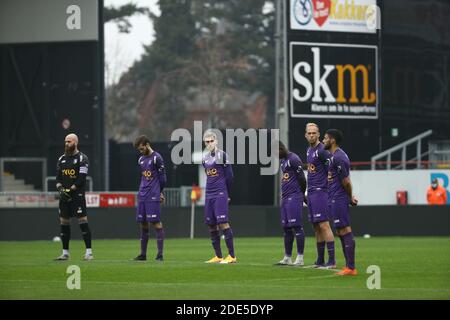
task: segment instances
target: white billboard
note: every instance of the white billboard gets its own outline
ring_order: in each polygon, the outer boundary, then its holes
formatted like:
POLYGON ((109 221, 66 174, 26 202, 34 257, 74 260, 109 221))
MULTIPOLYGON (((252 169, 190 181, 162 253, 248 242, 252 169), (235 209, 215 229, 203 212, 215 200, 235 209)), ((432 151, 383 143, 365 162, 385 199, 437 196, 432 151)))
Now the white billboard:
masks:
POLYGON ((290 26, 292 30, 302 30, 321 31, 340 32, 363 33, 376 33, 376 29, 371 22, 373 15, 373 9, 376 5, 376 0, 290 0, 290 26))
POLYGON ((440 184, 447 190, 447 193, 450 197, 450 170, 388 170, 386 171, 378 170, 368 171, 351 171, 351 179, 355 196, 358 198, 360 205, 393 205, 397 204, 396 191, 407 191, 408 199, 408 204, 419 205, 427 204, 427 190, 434 178, 438 179, 440 184))

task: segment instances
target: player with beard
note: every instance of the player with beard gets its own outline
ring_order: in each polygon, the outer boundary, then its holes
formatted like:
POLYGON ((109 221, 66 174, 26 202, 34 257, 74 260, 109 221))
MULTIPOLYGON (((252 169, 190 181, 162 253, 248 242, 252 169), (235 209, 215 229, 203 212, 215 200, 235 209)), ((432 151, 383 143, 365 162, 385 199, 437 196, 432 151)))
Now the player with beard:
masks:
POLYGON ((70 218, 77 217, 82 234, 86 249, 84 260, 93 260, 91 241, 92 235, 88 223, 86 209, 85 188, 88 171, 89 161, 87 156, 78 150, 78 137, 74 134, 70 134, 65 137, 65 153, 58 159, 57 164, 56 187, 60 197, 59 204, 59 209, 61 237, 63 248, 62 255, 54 260, 67 260, 70 258, 69 249, 69 243, 71 235, 70 218))
POLYGON ((357 271, 355 267, 355 241, 350 224, 349 205, 356 206, 358 201, 353 194, 352 184, 350 178, 350 161, 346 153, 340 147, 343 137, 342 132, 336 129, 330 129, 326 131, 323 142, 325 149, 332 153, 329 159, 328 176, 328 197, 329 211, 342 244, 346 265, 337 275, 357 275, 357 271))
POLYGON ((147 247, 149 237, 149 223, 154 227, 156 234, 157 250, 156 261, 163 261, 163 250, 165 234, 161 220, 161 213, 160 204, 164 202, 165 198, 162 192, 167 181, 163 159, 161 155, 151 148, 149 138, 144 135, 135 138, 134 147, 140 152, 141 156, 138 160, 138 164, 141 174, 141 178, 138 196, 138 204, 136 218, 140 225, 141 231, 141 253, 133 260, 140 261, 146 261, 147 247))

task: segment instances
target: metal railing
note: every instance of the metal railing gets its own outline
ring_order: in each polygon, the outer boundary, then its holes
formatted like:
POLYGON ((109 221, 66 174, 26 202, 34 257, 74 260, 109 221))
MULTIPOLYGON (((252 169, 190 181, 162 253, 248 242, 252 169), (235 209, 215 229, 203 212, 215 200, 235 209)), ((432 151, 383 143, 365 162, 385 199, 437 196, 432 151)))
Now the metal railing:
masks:
POLYGON ((165 205, 167 206, 176 207, 180 207, 181 205, 181 193, 180 188, 165 188, 163 192, 166 200, 165 201, 165 205))
POLYGON ((432 167, 435 168, 450 168, 450 140, 441 140, 437 141, 429 141, 428 145, 429 151, 429 157, 430 161, 432 161, 436 164, 432 167))
POLYGON ((417 168, 421 168, 421 160, 424 156, 428 155, 429 151, 422 153, 421 146, 422 140, 430 135, 434 132, 431 129, 391 148, 372 157, 371 158, 371 170, 376 170, 377 160, 387 157, 386 166, 387 171, 392 169, 392 156, 393 153, 401 150, 401 164, 393 168, 393 169, 397 169, 401 168, 405 171, 406 166, 409 161, 415 161, 417 168), (407 147, 416 143, 416 156, 408 161, 406 158, 406 151, 407 147))

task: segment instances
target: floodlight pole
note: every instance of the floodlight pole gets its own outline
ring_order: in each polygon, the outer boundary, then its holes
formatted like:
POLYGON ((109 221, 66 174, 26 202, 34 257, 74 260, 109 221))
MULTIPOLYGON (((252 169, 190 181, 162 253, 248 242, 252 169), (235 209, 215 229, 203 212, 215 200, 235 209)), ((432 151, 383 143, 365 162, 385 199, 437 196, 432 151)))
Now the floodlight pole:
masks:
MULTIPOLYGON (((289 125, 289 112, 287 100, 288 93, 287 90, 287 67, 286 60, 287 54, 286 50, 287 36, 287 26, 286 15, 287 5, 284 0, 276 0, 275 7, 276 12, 275 13, 276 20, 275 31, 275 82, 275 128, 280 129, 279 138, 281 142, 282 140, 288 149, 289 147, 288 131, 289 125)), ((278 173, 274 180, 274 204, 275 206, 279 205, 280 199, 280 183, 278 173)))

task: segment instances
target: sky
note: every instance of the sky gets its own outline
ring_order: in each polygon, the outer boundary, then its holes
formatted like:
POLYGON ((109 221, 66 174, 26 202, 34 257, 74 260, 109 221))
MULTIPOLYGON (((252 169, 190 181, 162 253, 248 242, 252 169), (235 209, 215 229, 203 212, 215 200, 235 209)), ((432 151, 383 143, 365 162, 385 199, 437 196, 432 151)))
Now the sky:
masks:
MULTIPOLYGON (((140 58, 144 50, 142 45, 148 45, 152 43, 154 39, 154 32, 152 23, 147 16, 137 15, 129 19, 132 26, 130 34, 120 33, 117 26, 114 22, 109 22, 104 26, 105 46, 105 84, 109 85, 118 81, 120 77, 134 62, 140 58)), ((113 6, 117 7, 131 2, 136 4, 141 7, 146 7, 159 16, 160 13, 157 3, 158 0, 104 0, 104 6, 113 6)))

